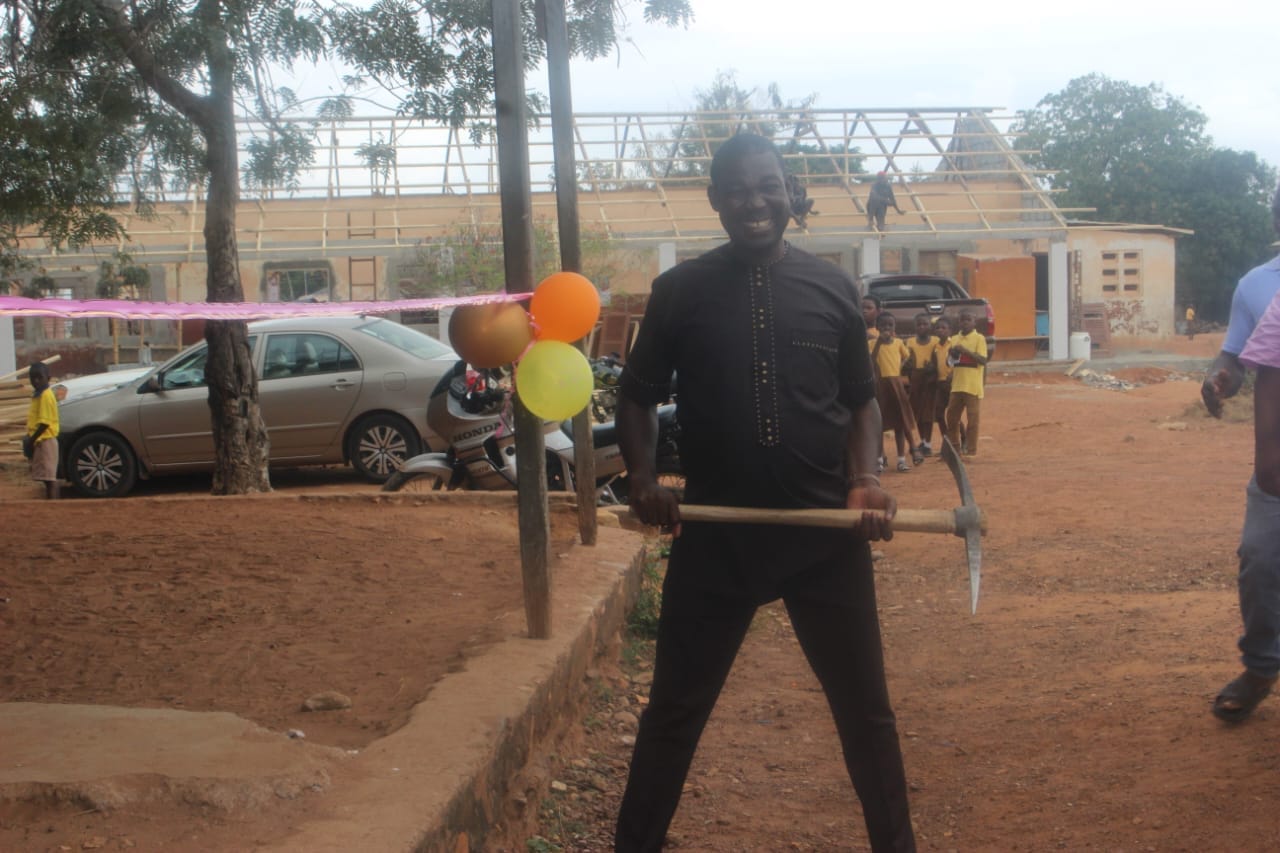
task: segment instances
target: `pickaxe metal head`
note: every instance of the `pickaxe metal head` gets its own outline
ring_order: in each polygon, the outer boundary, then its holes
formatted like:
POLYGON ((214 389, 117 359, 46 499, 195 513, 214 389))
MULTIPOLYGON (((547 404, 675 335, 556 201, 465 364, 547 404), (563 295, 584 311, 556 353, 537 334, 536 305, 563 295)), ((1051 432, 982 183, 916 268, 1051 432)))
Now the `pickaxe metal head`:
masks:
POLYGON ((961 504, 956 510, 956 535, 964 538, 970 584, 971 614, 976 614, 981 578, 981 536, 985 525, 983 516, 975 501, 963 461, 949 438, 944 437, 941 457, 954 476, 960 493, 961 504))

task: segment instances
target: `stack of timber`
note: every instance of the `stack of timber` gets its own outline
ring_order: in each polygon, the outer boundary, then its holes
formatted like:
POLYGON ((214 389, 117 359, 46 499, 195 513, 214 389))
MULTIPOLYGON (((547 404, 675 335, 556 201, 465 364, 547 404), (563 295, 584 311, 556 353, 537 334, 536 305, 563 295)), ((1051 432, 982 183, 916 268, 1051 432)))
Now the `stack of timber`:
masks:
MULTIPOLYGON (((21 442, 26 430, 26 420, 32 393, 32 389, 27 378, 29 368, 25 367, 9 374, 0 375, 0 463, 22 463, 21 442)), ((60 356, 55 355, 43 360, 50 365, 59 360, 60 356)))

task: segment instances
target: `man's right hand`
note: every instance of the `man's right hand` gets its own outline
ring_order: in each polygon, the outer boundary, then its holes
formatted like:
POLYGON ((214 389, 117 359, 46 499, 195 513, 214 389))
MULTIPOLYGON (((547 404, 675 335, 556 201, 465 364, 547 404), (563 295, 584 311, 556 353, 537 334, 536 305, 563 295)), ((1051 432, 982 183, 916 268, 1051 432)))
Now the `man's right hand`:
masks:
POLYGON ((679 537, 681 529, 679 503, 675 493, 652 480, 636 482, 633 477, 628 496, 628 502, 631 512, 642 522, 647 525, 669 528, 674 537, 679 537))
POLYGON ((33 457, 34 443, 31 436, 24 436, 22 439, 22 452, 25 458, 29 460, 33 457))
POLYGON ((1207 375, 1201 387, 1202 399, 1210 415, 1216 418, 1221 417, 1224 399, 1234 396, 1243 384, 1244 376, 1243 366, 1236 359, 1226 360, 1219 358, 1207 375))

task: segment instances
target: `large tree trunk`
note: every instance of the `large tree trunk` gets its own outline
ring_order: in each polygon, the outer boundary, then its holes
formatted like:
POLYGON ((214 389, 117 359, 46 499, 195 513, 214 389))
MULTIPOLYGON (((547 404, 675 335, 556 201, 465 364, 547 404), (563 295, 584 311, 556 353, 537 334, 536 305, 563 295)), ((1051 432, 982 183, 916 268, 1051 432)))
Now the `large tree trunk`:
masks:
MULTIPOLYGON (((215 454, 215 467, 212 490, 214 494, 241 494, 270 491, 268 471, 268 436, 258 403, 258 385, 247 334, 247 324, 242 321, 209 321, 204 332, 209 348, 206 370, 215 454)), ((207 263, 207 299, 212 302, 243 302, 235 228, 239 182, 234 119, 227 99, 224 119, 206 131, 210 171, 209 192, 206 204, 204 233, 207 263)))
MULTIPOLYGON (((123 0, 93 0, 109 31, 149 87, 161 98, 198 127, 206 142, 209 183, 204 230, 207 264, 207 300, 211 302, 243 302, 235 228, 239 188, 238 158, 236 144, 234 56, 229 44, 222 0, 200 0, 193 11, 202 27, 208 70, 208 94, 199 95, 165 73, 139 33, 135 30, 123 0)), ((209 349, 205 368, 215 456, 213 494, 243 494, 270 490, 268 471, 268 436, 258 403, 258 387, 244 321, 208 321, 205 334, 209 349)))

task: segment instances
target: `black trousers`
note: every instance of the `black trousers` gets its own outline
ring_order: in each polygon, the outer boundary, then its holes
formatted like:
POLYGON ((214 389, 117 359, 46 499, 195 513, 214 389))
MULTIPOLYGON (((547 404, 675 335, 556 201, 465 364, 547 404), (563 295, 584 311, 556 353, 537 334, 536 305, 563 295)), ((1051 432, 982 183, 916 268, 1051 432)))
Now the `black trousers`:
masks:
MULTIPOLYGON (((857 554, 830 558, 778 583, 778 597, 783 599, 799 642, 824 691, 836 723, 849 776, 861 803, 873 851, 915 851, 905 777, 894 717, 887 692, 869 547, 859 542, 857 554)), ((641 719, 615 837, 617 853, 659 851, 676 810, 697 743, 755 613, 758 599, 745 595, 725 595, 699 583, 708 556, 681 554, 675 549, 664 586, 650 701, 641 719)))
POLYGON ((884 231, 887 211, 888 207, 888 203, 869 202, 867 207, 868 221, 874 220, 877 231, 884 231))

